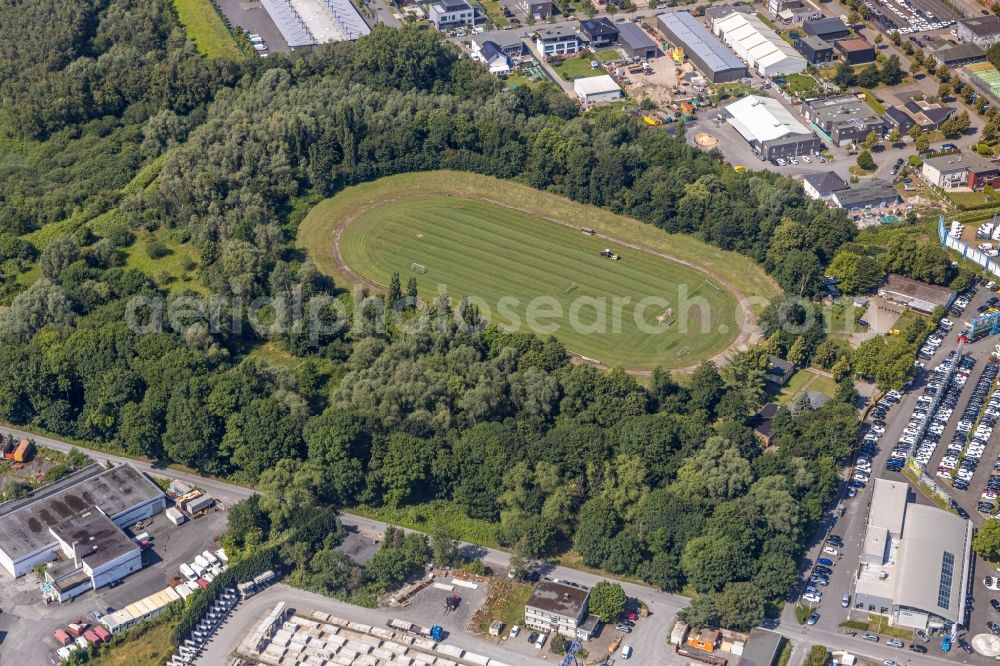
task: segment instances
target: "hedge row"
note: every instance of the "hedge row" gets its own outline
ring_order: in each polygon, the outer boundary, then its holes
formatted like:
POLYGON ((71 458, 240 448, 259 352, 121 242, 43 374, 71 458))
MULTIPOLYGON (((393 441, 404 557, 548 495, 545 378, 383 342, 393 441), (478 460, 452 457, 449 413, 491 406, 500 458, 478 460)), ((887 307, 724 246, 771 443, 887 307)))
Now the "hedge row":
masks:
POLYGON ((275 568, 279 561, 276 547, 266 547, 233 564, 213 580, 206 589, 197 591, 189 597, 179 623, 172 636, 173 646, 179 646, 206 613, 214 600, 225 588, 234 587, 239 583, 248 581, 266 570, 275 568))

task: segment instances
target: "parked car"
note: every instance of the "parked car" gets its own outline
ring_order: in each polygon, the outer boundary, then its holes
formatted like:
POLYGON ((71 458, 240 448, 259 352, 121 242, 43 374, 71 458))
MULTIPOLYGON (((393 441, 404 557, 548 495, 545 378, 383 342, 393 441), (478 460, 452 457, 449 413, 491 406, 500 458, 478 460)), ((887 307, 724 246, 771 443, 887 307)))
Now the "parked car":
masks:
POLYGON ((842 607, 846 608, 849 607, 850 599, 850 595, 849 593, 845 593, 842 597, 841 603, 842 607))
POLYGON ((510 633, 510 637, 517 637, 519 634, 520 630, 520 626, 515 624, 511 628, 510 633))
POLYGON ((905 647, 904 643, 900 639, 894 638, 890 638, 886 640, 886 645, 896 648, 901 648, 905 647))
POLYGON ((621 654, 621 658, 624 660, 630 659, 633 653, 633 649, 630 645, 626 645, 622 647, 621 654))
POLYGON ((822 557, 817 559, 817 563, 820 565, 830 567, 834 566, 834 562, 828 558, 822 557))
POLYGON ((909 649, 914 652, 922 654, 926 654, 928 651, 928 649, 922 645, 916 644, 910 644, 909 649))
POLYGON ((819 613, 815 612, 811 613, 806 621, 807 625, 815 625, 820 617, 819 613))
POLYGON ((866 633, 862 635, 862 639, 874 642, 878 642, 880 637, 876 634, 866 633))

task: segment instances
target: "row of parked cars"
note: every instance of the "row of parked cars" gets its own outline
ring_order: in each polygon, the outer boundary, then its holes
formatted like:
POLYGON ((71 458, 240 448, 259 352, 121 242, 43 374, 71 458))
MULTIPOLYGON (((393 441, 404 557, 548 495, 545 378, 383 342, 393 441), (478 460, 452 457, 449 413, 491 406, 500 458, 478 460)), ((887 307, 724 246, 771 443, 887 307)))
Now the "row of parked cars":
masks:
POLYGON ((959 422, 946 454, 942 459, 938 468, 938 475, 946 478, 953 477, 952 485, 955 489, 963 491, 967 490, 985 450, 989 438, 1000 414, 1000 395, 991 399, 987 414, 977 423, 984 404, 995 381, 1000 368, 995 363, 989 363, 983 370, 959 422), (971 430, 976 425, 976 431, 971 430))
POLYGON ((946 319, 942 319, 937 329, 928 336, 918 353, 919 357, 925 360, 930 360, 943 343, 946 337, 953 327, 953 321, 946 319))

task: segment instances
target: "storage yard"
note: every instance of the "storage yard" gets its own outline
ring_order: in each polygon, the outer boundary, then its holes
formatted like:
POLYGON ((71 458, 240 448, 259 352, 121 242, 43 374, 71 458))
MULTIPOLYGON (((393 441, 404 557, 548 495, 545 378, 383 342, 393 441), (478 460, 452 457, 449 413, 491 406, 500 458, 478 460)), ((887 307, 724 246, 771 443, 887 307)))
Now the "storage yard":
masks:
POLYGON ((404 621, 390 622, 384 628, 353 621, 318 611, 288 613, 286 602, 279 602, 255 628, 240 646, 239 654, 263 663, 278 666, 324 663, 342 666, 380 666, 384 664, 414 666, 509 666, 505 662, 467 650, 450 642, 444 642, 422 635, 421 628, 404 621))

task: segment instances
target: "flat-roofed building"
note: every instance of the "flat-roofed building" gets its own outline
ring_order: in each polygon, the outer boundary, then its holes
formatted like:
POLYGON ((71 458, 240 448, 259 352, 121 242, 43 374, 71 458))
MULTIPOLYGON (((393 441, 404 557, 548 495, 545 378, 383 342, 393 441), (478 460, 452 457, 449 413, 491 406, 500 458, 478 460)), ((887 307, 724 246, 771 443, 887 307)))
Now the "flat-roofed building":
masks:
POLYGON ((822 149, 822 141, 779 102, 775 99, 750 95, 725 106, 723 115, 736 130, 750 145, 753 151, 762 159, 767 160, 813 153, 822 149))
POLYGON ((820 64, 827 63, 833 60, 833 47, 831 43, 819 37, 812 35, 802 35, 797 42, 796 46, 810 64, 820 64))
POLYGON ((537 583, 531 596, 525 606, 525 626, 545 632, 553 631, 568 637, 590 638, 598 623, 597 618, 588 614, 589 588, 564 581, 557 582, 549 579, 544 579, 537 583))
POLYGON ((438 0, 429 4, 428 16, 431 23, 439 29, 463 25, 473 25, 475 17, 475 10, 466 0, 438 0))
POLYGON ((806 34, 816 36, 828 41, 850 37, 850 29, 841 21, 834 18, 819 18, 821 19, 808 20, 803 23, 802 28, 806 34))
POLYGON ((956 28, 959 38, 964 42, 974 44, 982 48, 987 49, 992 45, 1000 42, 1000 17, 990 14, 990 15, 959 19, 956 28))
POLYGON ((578 33, 569 26, 557 25, 550 28, 544 28, 537 31, 535 35, 535 40, 538 51, 543 56, 567 55, 577 53, 581 50, 583 43, 578 33))
POLYGON ((975 44, 961 44, 953 46, 947 46, 932 51, 932 56, 938 65, 949 68, 954 68, 985 61, 986 59, 986 53, 982 48, 975 44))
POLYGON ((705 78, 714 83, 722 83, 735 81, 747 76, 746 66, 729 48, 713 35, 692 15, 686 11, 659 14, 657 21, 658 28, 672 47, 680 48, 688 59, 701 71, 705 78))
POLYGON ((846 146, 852 143, 860 143, 873 131, 880 137, 889 129, 886 123, 864 100, 852 95, 837 95, 832 97, 809 99, 802 104, 802 112, 805 118, 821 129, 836 146, 846 146))
POLYGON ((61 551, 59 538, 52 528, 57 528, 60 534, 70 534, 70 528, 64 522, 96 509, 117 527, 122 528, 163 511, 167 505, 163 491, 128 462, 107 470, 96 463, 57 482, 41 488, 28 497, 0 505, 0 565, 14 577, 19 577, 31 571, 34 566, 47 563, 56 558, 61 551))
POLYGON ((941 628, 949 624, 965 622, 965 593, 969 582, 971 545, 973 530, 971 522, 938 508, 910 502, 907 482, 876 479, 852 602, 853 609, 887 617, 891 625, 918 629, 941 628))
POLYGON ((843 58, 850 64, 855 65, 870 63, 875 61, 875 49, 873 45, 861 38, 856 38, 852 39, 844 39, 835 41, 834 46, 835 50, 842 54, 843 58))

